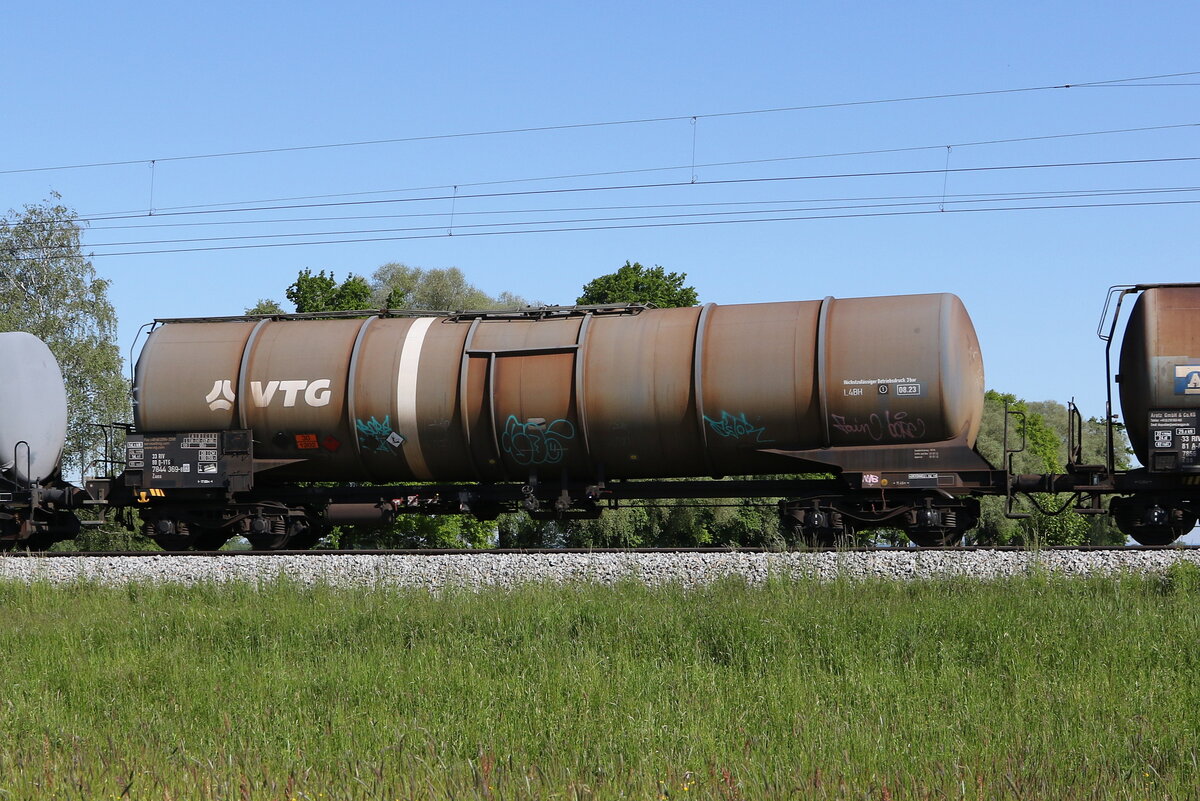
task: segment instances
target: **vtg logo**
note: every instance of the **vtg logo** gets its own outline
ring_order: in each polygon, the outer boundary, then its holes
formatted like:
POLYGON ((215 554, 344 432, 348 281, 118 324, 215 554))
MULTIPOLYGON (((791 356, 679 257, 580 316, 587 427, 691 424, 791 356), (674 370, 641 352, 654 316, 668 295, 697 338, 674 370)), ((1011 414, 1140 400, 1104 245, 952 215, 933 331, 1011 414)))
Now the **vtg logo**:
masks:
POLYGON ((1200 365, 1175 365, 1174 395, 1200 395, 1200 365))
MULTIPOLYGON (((273 380, 266 382, 254 381, 250 382, 250 394, 253 405, 260 408, 268 407, 278 395, 282 395, 282 407, 294 407, 300 397, 309 407, 322 407, 329 404, 332 396, 331 379, 319 379, 314 381, 300 380, 273 380)), ((218 379, 205 397, 210 409, 214 411, 231 409, 236 398, 232 385, 232 381, 227 379, 218 379)))

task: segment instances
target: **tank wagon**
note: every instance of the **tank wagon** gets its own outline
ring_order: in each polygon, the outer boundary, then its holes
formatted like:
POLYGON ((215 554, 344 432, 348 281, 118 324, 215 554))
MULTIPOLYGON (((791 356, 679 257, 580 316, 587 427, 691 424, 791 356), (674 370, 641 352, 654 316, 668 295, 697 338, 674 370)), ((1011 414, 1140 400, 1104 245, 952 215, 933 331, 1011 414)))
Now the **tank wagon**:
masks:
POLYGON ((32 334, 21 332, 0 333, 0 450, 0 544, 22 542, 38 546, 73 537, 79 531, 79 521, 70 510, 78 501, 79 490, 61 481, 60 464, 67 428, 67 404, 63 378, 57 361, 47 346, 32 334))
POLYGON ((953 544, 977 522, 979 496, 1007 496, 1009 516, 1022 516, 1011 501, 1019 494, 1069 493, 1074 512, 1112 515, 1122 531, 1144 545, 1168 544, 1194 527, 1200 507, 1200 284, 1114 286, 1099 329, 1110 364, 1122 302, 1136 296, 1121 344, 1117 382, 1132 448, 1142 467, 1116 470, 1117 427, 1109 424, 1106 464, 1081 464, 1080 415, 1072 405, 1068 464, 1062 474, 1022 475, 991 465, 973 449, 983 410, 983 367, 974 327, 958 298, 943 294, 657 309, 641 306, 550 307, 523 311, 416 314, 389 311, 156 321, 137 363, 133 389, 135 425, 126 438, 122 472, 89 481, 87 494, 63 482, 58 470, 67 419, 62 377, 47 347, 26 333, 0 336, 0 541, 38 547, 72 536, 80 526, 70 509, 85 503, 138 512, 145 532, 167 549, 211 548, 240 533, 259 549, 309 546, 334 523, 383 523, 401 514, 470 513, 485 519, 518 508, 538 518, 594 517, 604 508, 649 499, 779 498, 782 521, 805 543, 828 546, 871 527, 901 528, 919 545, 953 544))
MULTIPOLYGON (((168 546, 210 545, 238 532, 265 548, 307 542, 328 523, 384 519, 401 511, 469 511, 484 517, 517 507, 542 516, 594 516, 604 504, 647 497, 729 497, 729 484, 661 482, 667 478, 840 474, 841 504, 803 497, 784 511, 794 526, 821 540, 885 519, 933 542, 958 535, 976 521, 970 490, 995 481, 990 466, 971 450, 983 415, 983 366, 975 331, 959 298, 948 294, 652 309, 641 306, 553 307, 510 313, 486 312, 415 316, 397 313, 157 321, 138 359, 133 390, 136 431, 127 442, 127 469, 108 497, 127 491, 138 502, 147 532, 168 546), (301 482, 337 482, 339 492, 303 492, 301 482), (879 488, 890 488, 900 504, 883 503, 879 488), (388 492, 359 484, 396 484, 388 492)), ((830 493, 830 480, 775 479, 775 485, 736 485, 795 497, 830 493)))
POLYGON ((1111 346, 1122 299, 1137 296, 1121 342, 1118 374, 1114 377, 1119 389, 1120 402, 1130 446, 1143 467, 1120 477, 1119 489, 1128 495, 1113 498, 1109 508, 1121 530, 1143 544, 1168 544, 1194 527, 1200 507, 1200 286, 1194 285, 1140 285, 1112 288, 1108 303, 1113 309, 1112 326, 1104 336, 1111 346))

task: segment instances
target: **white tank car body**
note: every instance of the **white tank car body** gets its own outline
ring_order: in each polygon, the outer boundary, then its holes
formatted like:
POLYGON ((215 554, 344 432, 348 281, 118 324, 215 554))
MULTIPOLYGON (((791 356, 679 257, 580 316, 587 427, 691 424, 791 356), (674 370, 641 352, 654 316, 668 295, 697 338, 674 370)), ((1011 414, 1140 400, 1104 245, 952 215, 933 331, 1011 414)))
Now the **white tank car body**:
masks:
POLYGON ((67 407, 64 383, 58 362, 48 347, 38 337, 22 332, 0 333, 0 473, 22 484, 50 477, 58 468, 65 441, 67 422, 67 407))

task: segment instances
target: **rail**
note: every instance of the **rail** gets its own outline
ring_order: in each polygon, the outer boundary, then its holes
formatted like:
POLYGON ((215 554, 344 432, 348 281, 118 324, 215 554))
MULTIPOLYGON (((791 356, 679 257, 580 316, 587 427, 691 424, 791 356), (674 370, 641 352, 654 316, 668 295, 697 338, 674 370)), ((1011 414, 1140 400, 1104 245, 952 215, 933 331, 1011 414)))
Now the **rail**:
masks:
POLYGON ((723 554, 918 553, 927 552, 969 553, 988 552, 1024 553, 1059 552, 1079 553, 1184 552, 1200 551, 1200 545, 1176 544, 1162 546, 1122 545, 1037 546, 1007 545, 899 546, 810 547, 773 548, 763 547, 557 548, 428 549, 287 550, 151 551, 72 551, 0 550, 0 558, 151 558, 174 557, 202 558, 225 557, 246 558, 279 556, 325 558, 369 556, 423 557, 456 556, 483 557, 505 555, 549 556, 557 555, 610 554, 710 555, 723 554))

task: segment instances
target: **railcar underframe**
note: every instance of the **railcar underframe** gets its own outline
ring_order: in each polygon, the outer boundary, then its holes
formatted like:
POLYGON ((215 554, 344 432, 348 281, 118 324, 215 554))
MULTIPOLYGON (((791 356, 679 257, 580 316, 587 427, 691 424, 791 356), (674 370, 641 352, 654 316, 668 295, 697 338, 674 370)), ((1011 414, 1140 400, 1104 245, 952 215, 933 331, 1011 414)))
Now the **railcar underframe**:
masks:
POLYGON ((564 475, 554 482, 532 474, 525 483, 304 484, 271 478, 279 460, 255 460, 251 432, 130 435, 126 470, 114 477, 88 481, 88 492, 104 507, 137 510, 143 531, 168 550, 213 549, 235 534, 247 537, 256 549, 309 548, 335 525, 384 525, 404 514, 471 514, 486 520, 506 512, 524 511, 539 520, 595 519, 606 509, 684 498, 706 505, 728 498, 740 503, 777 504, 781 522, 793 543, 824 548, 853 542, 859 532, 880 528, 904 531, 913 542, 926 546, 955 544, 979 521, 979 497, 1039 492, 1072 493, 1075 511, 1102 510, 1100 495, 1120 490, 1112 479, 1102 482, 1089 470, 1058 476, 1016 476, 994 468, 964 444, 951 441, 922 451, 923 457, 938 455, 933 467, 927 458, 914 460, 910 448, 839 448, 808 451, 770 451, 805 472, 790 477, 657 480, 576 481, 564 475), (197 464, 197 454, 215 449, 210 461, 197 464), (869 469, 867 465, 887 465, 887 469, 869 469))

